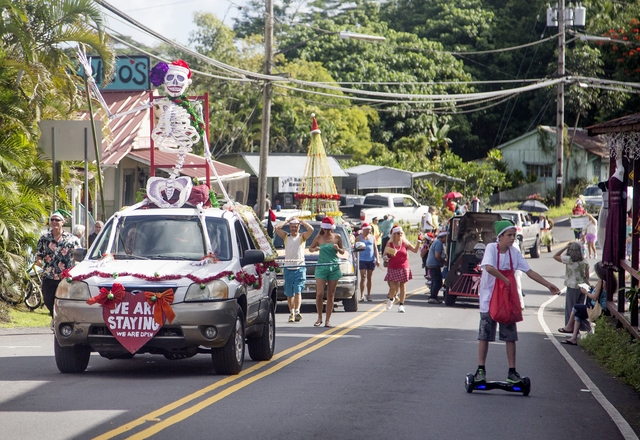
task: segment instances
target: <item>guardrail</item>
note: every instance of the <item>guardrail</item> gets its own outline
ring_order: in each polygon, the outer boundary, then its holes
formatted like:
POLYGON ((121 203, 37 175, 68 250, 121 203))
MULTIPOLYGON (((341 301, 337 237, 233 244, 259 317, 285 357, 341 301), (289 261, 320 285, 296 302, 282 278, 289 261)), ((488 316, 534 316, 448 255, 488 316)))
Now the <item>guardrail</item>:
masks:
POLYGON ((611 314, 617 319, 621 326, 628 330, 631 335, 637 340, 640 340, 640 335, 638 325, 639 318, 638 309, 638 298, 636 297, 631 300, 629 304, 629 316, 625 315, 626 289, 626 274, 628 273, 632 278, 631 288, 636 288, 640 280, 640 276, 637 271, 631 266, 627 260, 620 260, 619 265, 621 270, 618 274, 618 284, 617 301, 607 301, 607 308, 611 314))

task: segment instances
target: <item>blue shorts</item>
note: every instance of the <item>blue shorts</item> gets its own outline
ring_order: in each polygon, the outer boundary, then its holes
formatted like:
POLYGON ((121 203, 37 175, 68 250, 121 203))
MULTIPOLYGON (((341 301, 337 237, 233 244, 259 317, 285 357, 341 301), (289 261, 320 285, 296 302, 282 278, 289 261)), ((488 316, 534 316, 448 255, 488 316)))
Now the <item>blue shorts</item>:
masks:
POLYGON ((376 265, 375 261, 368 261, 360 260, 359 263, 359 270, 375 270, 376 265))
POLYGON ((284 281, 284 293, 286 297, 294 297, 295 294, 301 294, 304 288, 306 279, 306 268, 304 267, 294 269, 283 269, 284 281))

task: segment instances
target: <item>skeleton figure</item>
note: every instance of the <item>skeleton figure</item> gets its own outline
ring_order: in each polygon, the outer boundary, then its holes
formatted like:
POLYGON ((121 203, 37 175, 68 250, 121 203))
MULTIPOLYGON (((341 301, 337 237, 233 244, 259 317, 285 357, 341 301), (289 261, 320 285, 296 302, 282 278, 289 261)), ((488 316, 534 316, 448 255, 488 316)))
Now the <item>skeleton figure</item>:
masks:
MULTIPOLYGON (((183 156, 186 153, 192 151, 192 146, 200 141, 200 136, 195 128, 191 125, 189 113, 183 108, 177 105, 169 99, 164 98, 156 102, 161 111, 161 116, 151 135, 154 141, 160 150, 166 152, 179 153, 183 156)), ((191 73, 184 62, 177 61, 169 65, 164 80, 165 89, 168 95, 175 98, 182 96, 191 82, 190 77, 191 73)))
MULTIPOLYGON (((227 201, 230 200, 212 162, 206 135, 200 126, 202 137, 194 125, 201 123, 201 114, 198 122, 195 112, 186 98, 182 98, 191 82, 191 72, 187 64, 180 59, 170 64, 159 63, 150 71, 150 79, 153 85, 159 86, 163 83, 168 96, 155 102, 162 112, 157 125, 154 129, 151 136, 159 150, 178 154, 178 159, 168 179, 153 177, 148 180, 147 189, 147 195, 154 204, 161 207, 180 207, 188 200, 192 186, 191 179, 187 177, 178 177, 184 163, 185 154, 192 151, 192 147, 202 139, 204 143, 205 158, 213 170, 227 201), (173 203, 169 202, 173 196, 176 189, 180 191, 179 199, 173 203)), ((110 119, 114 119, 132 113, 149 108, 154 104, 148 103, 129 111, 116 114, 111 113, 95 82, 92 77, 91 60, 87 58, 83 48, 77 52, 78 58, 87 76, 91 89, 110 119)))

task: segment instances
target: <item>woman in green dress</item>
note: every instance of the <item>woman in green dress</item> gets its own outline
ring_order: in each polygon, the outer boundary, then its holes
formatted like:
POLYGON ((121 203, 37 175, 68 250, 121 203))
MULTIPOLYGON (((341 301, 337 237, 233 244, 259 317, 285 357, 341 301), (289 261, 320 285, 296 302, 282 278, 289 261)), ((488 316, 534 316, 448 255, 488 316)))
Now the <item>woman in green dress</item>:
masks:
POLYGON ((325 217, 322 221, 320 231, 313 241, 309 249, 310 252, 319 252, 318 265, 315 270, 316 288, 316 307, 318 314, 318 318, 314 326, 319 327, 323 322, 323 318, 322 314, 324 301, 324 294, 325 286, 327 286, 327 299, 325 327, 333 327, 330 323, 330 319, 334 303, 334 297, 337 284, 342 275, 337 254, 344 254, 345 252, 340 234, 334 233, 335 225, 333 218, 329 217, 325 217), (321 265, 319 264, 335 263, 328 265, 321 265))

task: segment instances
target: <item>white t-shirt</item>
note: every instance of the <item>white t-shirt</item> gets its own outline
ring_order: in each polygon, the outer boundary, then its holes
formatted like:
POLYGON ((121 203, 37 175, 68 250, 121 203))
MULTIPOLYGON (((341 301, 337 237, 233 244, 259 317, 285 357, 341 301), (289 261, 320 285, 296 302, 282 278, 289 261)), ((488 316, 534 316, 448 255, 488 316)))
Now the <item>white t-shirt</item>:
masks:
POLYGON ((596 225, 592 222, 590 221, 587 226, 586 230, 586 234, 594 234, 594 236, 597 232, 597 228, 596 225))
POLYGON ((422 226, 423 230, 430 231, 434 228, 433 227, 431 224, 428 223, 432 223, 432 217, 431 213, 427 212, 424 217, 423 224, 422 226))
POLYGON ((483 313, 489 312, 490 303, 495 283, 496 278, 492 275, 488 273, 485 266, 490 265, 499 270, 507 270, 511 268, 515 270, 520 270, 526 273, 531 269, 523 256, 517 247, 511 246, 510 250, 513 267, 510 267, 509 250, 503 254, 500 254, 500 267, 498 267, 498 248, 497 243, 491 243, 486 247, 483 259, 481 263, 483 270, 479 290, 480 312, 483 313))
POLYGON ((285 240, 285 260, 286 258, 285 266, 296 266, 303 265, 305 261, 304 254, 305 242, 301 240, 301 234, 299 233, 295 237, 288 233, 285 240))

